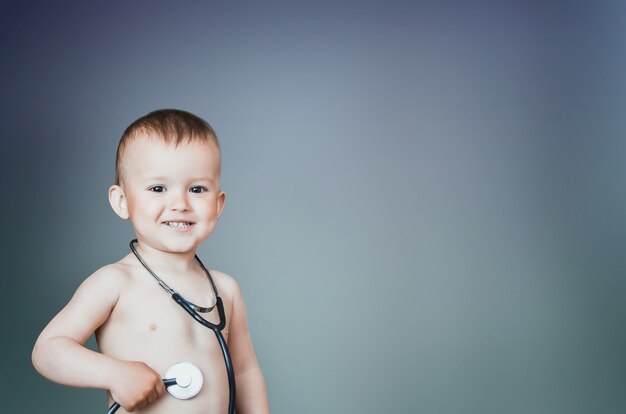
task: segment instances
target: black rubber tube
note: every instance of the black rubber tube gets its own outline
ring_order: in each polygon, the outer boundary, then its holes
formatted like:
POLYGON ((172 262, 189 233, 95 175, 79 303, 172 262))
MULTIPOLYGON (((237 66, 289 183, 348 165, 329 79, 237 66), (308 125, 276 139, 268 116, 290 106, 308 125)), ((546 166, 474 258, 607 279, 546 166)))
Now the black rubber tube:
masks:
POLYGON ((119 403, 115 402, 114 402, 109 409, 108 413, 106 414, 112 414, 116 412, 120 407, 119 403))
MULTIPOLYGON (((190 315, 198 322, 204 326, 212 330, 215 334, 220 345, 223 355, 229 383, 229 397, 228 414, 234 414, 235 407, 236 389, 234 370, 226 342, 221 332, 224 328, 226 324, 226 319, 222 299, 217 295, 217 305, 220 322, 218 326, 201 317, 197 312, 193 310, 186 300, 178 293, 174 293, 171 298, 177 303, 190 315)), ((120 406, 116 401, 109 409, 108 414, 114 414, 120 406)), ((166 383, 167 386, 175 384, 175 379, 173 384, 166 383)), ((163 381, 171 381, 167 379, 163 381)))
POLYGON ((229 397, 228 414, 234 414, 236 393, 236 388, 234 374, 234 370, 229 352, 224 338, 221 331, 225 326, 225 322, 226 320, 224 312, 223 303, 219 295, 217 298, 217 306, 220 319, 220 324, 216 325, 208 321, 203 318, 189 306, 189 304, 178 293, 174 293, 172 297, 176 303, 177 303, 191 315, 197 322, 210 329, 215 333, 222 351, 225 363, 229 384, 229 397))

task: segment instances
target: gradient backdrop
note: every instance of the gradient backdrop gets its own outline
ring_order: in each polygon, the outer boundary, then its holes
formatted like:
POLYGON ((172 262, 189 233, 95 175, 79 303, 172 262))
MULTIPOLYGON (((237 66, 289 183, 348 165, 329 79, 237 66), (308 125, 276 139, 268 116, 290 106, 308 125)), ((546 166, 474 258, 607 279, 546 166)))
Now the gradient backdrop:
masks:
POLYGON ((53 404, 52 413, 104 413, 104 391, 66 388, 47 381, 33 370, 29 355, 38 333, 92 271, 125 255, 133 232, 109 207, 106 194, 114 176, 114 154, 120 134, 131 121, 153 109, 168 107, 187 109, 207 119, 217 130, 223 149, 223 186, 229 198, 216 233, 198 252, 207 264, 237 277, 246 297, 252 336, 268 387, 273 413, 623 413, 626 402, 626 144, 626 7, 608 3, 540 2, 282 2, 166 1, 60 2, 28 1, 0 6, 1 83, 2 271, 2 412, 39 413, 53 404))

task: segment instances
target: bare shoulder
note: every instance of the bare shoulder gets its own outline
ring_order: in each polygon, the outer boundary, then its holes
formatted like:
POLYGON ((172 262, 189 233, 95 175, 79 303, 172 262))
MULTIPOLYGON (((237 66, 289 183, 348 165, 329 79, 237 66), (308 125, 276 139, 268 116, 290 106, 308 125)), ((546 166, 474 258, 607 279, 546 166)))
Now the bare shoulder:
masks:
POLYGON ((109 306, 117 303, 120 295, 128 286, 132 279, 131 267, 122 260, 118 262, 105 265, 96 270, 83 281, 77 290, 73 299, 81 301, 92 301, 96 304, 109 306))
POLYGON ((122 262, 115 262, 117 263, 108 264, 98 269, 85 279, 80 287, 103 289, 110 290, 119 290, 129 283, 131 276, 130 270, 128 266, 122 262))
POLYGON ((238 284, 235 278, 223 272, 211 269, 210 273, 213 279, 220 294, 227 297, 231 299, 237 298, 241 296, 241 292, 238 284))
POLYGON ((61 311, 54 317, 41 334, 40 338, 63 336, 71 338, 79 343, 83 344, 92 333, 105 322, 111 312, 116 305, 121 293, 129 279, 129 273, 117 263, 104 266, 97 270, 85 279, 78 288, 71 299, 61 311))

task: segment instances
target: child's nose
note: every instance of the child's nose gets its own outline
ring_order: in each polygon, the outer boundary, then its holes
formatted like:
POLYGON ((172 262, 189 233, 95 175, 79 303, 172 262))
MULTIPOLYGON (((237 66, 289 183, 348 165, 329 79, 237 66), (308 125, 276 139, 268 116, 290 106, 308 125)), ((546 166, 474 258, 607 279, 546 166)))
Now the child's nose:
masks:
POLYGON ((186 192, 177 192, 171 191, 172 197, 170 201, 169 206, 171 210, 180 211, 186 211, 189 209, 189 205, 186 192))

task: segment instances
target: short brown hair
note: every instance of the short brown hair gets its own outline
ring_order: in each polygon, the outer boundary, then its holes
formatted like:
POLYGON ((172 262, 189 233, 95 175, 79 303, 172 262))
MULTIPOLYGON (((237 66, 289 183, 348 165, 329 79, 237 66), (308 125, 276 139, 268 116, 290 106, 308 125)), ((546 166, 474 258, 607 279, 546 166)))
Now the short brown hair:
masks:
POLYGON ((215 132, 208 122, 197 116, 186 111, 174 109, 162 109, 153 111, 131 123, 126 129, 121 138, 117 148, 115 170, 115 183, 121 186, 121 161, 125 151, 129 144, 140 134, 148 135, 153 135, 162 139, 166 144, 174 143, 176 147, 182 143, 194 142, 211 142, 215 144, 219 150, 219 143, 215 132))

